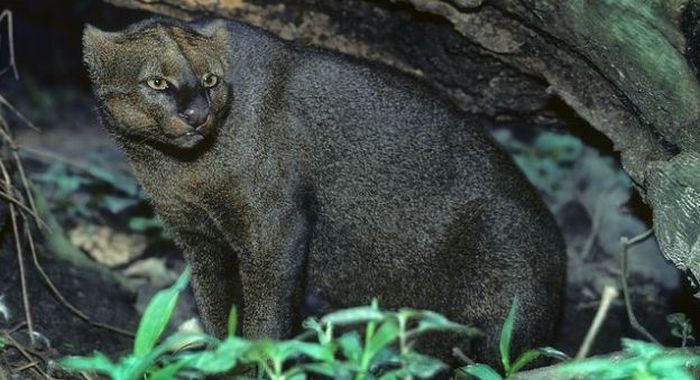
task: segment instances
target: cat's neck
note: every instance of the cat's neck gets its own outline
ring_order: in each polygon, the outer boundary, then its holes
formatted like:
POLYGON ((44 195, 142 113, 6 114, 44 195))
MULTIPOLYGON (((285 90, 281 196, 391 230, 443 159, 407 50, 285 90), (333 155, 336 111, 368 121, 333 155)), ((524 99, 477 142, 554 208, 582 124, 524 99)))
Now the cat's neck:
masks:
POLYGON ((115 137, 130 160, 135 170, 141 174, 146 174, 158 172, 177 172, 186 169, 187 167, 203 165, 205 161, 211 161, 211 146, 203 147, 199 149, 185 150, 169 149, 166 147, 158 147, 142 142, 135 141, 115 133, 115 137))

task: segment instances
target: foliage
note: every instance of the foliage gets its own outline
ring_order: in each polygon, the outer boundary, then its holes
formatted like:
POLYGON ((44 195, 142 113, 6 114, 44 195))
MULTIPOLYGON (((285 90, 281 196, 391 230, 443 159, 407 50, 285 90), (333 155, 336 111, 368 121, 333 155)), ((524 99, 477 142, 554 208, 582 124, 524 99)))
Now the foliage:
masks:
MULTIPOLYGON (((566 183, 566 179, 571 178, 570 173, 573 164, 585 154, 583 143, 574 136, 546 131, 540 131, 532 142, 521 141, 507 129, 498 129, 493 136, 506 148, 518 166, 524 173, 530 182, 552 200, 566 195, 561 193, 561 184, 566 183)), ((561 203, 555 200, 554 203, 561 203)))
POLYGON ((69 161, 68 159, 50 154, 46 157, 44 152, 28 151, 24 152, 29 158, 40 157, 48 161, 30 175, 33 182, 41 187, 41 191, 47 199, 48 212, 58 218, 62 225, 73 225, 79 220, 95 223, 101 225, 111 221, 116 225, 127 225, 132 232, 147 233, 160 241, 168 240, 159 220, 152 212, 145 194, 129 171, 115 166, 105 161, 99 165, 89 165, 69 161))
POLYGON ((668 349, 658 344, 623 338, 622 343, 626 356, 621 358, 594 358, 565 364, 560 368, 563 373, 583 379, 639 379, 650 380, 659 379, 690 380, 695 378, 689 369, 691 367, 700 367, 700 356, 684 351, 668 349))
POLYGON ((671 326, 671 334, 674 336, 682 339, 681 347, 685 347, 688 340, 696 341, 693 335, 693 327, 691 322, 684 313, 674 313, 667 316, 667 320, 671 326))
POLYGON ((309 342, 298 339, 284 341, 258 340, 247 340, 234 335, 237 324, 235 307, 231 313, 228 324, 229 336, 221 340, 199 333, 178 333, 158 342, 174 310, 179 294, 188 282, 190 274, 187 269, 171 287, 157 293, 146 308, 137 332, 132 353, 125 356, 115 363, 99 352, 89 357, 66 357, 61 362, 66 369, 92 371, 107 375, 114 380, 159 379, 170 379, 177 375, 189 378, 201 378, 211 374, 235 373, 242 374, 256 370, 258 375, 273 379, 304 379, 313 374, 339 379, 367 379, 430 378, 440 371, 446 370, 447 366, 435 358, 418 353, 412 349, 416 337, 430 331, 445 330, 472 335, 478 334, 475 329, 451 322, 441 315, 430 311, 403 309, 396 311, 380 310, 375 299, 370 306, 335 311, 319 319, 308 319, 304 324, 316 341, 309 342), (358 324, 364 325, 364 338, 357 331, 347 329, 358 324), (335 334, 337 328, 347 332, 335 334))
MULTIPOLYGON (((541 356, 545 356, 555 358, 562 360, 568 359, 567 355, 553 348, 549 347, 528 350, 518 356, 515 361, 510 361, 510 347, 516 319, 516 315, 518 307, 518 299, 517 296, 513 298, 513 302, 504 322, 499 342, 499 349, 501 361, 506 378, 511 376, 541 356)), ((473 364, 458 369, 460 371, 475 377, 481 380, 498 380, 503 378, 498 372, 489 366, 484 364, 473 364)))
MULTIPOLYGON (((617 357, 594 358, 564 363, 556 367, 552 374, 556 374, 556 378, 566 379, 573 378, 579 379, 612 380, 624 379, 643 380, 657 380, 668 379, 689 380, 694 378, 689 368, 694 367, 700 368, 700 356, 687 351, 667 348, 657 344, 622 338, 622 342, 625 355, 617 357)), ((569 359, 565 354, 552 348, 532 349, 520 355, 514 362, 510 362, 510 344, 515 323, 515 317, 518 305, 518 301, 516 296, 504 323, 500 339, 500 353, 506 379, 511 376, 541 355, 564 360, 569 359)), ((485 364, 472 364, 459 369, 459 371, 470 375, 480 380, 499 380, 504 379, 497 371, 485 364)), ((672 328, 673 334, 683 339, 685 344, 687 340, 692 339, 690 322, 685 315, 679 313, 667 316, 672 328)))

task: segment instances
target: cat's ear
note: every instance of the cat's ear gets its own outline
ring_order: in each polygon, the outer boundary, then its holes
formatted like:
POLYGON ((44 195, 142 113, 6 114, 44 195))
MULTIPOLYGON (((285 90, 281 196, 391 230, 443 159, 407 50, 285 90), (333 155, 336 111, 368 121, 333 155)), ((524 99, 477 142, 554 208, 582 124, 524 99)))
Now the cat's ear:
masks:
POLYGON ((83 57, 86 64, 91 75, 95 76, 95 73, 100 72, 114 54, 117 45, 115 40, 119 33, 107 32, 101 30, 91 25, 87 24, 84 29, 83 34, 83 57))
POLYGON ((226 19, 214 19, 206 22, 200 26, 199 31, 202 34, 212 39, 213 41, 221 46, 227 46, 229 39, 229 32, 226 19))

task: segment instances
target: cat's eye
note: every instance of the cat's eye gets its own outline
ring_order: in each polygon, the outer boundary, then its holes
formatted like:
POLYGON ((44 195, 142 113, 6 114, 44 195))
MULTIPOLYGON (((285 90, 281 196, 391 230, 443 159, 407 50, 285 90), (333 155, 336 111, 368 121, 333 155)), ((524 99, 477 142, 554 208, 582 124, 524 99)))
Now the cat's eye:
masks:
POLYGON ((202 83, 205 88, 209 88, 213 87, 217 84, 218 84, 219 80, 218 76, 214 75, 215 74, 207 73, 209 74, 205 74, 202 78, 202 83))
POLYGON ((161 78, 153 78, 147 80, 147 85, 151 88, 155 90, 162 91, 168 89, 169 86, 167 81, 165 79, 161 78))

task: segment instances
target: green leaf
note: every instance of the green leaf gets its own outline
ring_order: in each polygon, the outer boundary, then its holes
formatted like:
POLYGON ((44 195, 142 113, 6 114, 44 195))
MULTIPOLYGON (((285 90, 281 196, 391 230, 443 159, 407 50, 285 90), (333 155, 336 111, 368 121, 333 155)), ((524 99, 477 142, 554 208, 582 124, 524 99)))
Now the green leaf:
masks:
POLYGON ((318 374, 328 378, 339 380, 348 380, 352 379, 352 372, 348 369, 345 366, 342 362, 326 362, 322 363, 314 363, 302 364, 298 366, 307 372, 318 374))
POLYGON ((361 306, 363 307, 358 307, 341 310, 330 313, 321 318, 321 323, 329 323, 342 326, 345 325, 361 323, 365 323, 369 321, 380 321, 385 317, 385 313, 382 312, 371 306, 361 306))
POLYGON ((382 375, 379 379, 380 380, 394 380, 403 379, 407 378, 407 374, 405 369, 401 368, 389 371, 383 374, 382 375))
POLYGON ((411 374, 420 378, 432 378, 441 371, 448 369, 448 366, 439 360, 431 357, 414 352, 410 352, 402 356, 405 364, 405 369, 411 374))
POLYGON ((331 347, 318 344, 292 340, 287 341, 275 342, 275 351, 271 356, 274 360, 278 360, 283 362, 288 360, 297 358, 302 355, 308 356, 315 360, 328 362, 334 360, 334 354, 331 347))
POLYGON ((80 187, 83 182, 82 178, 73 176, 65 176, 63 177, 59 177, 55 183, 57 187, 57 193, 63 196, 75 193, 80 187))
POLYGON ((542 355, 548 357, 556 359, 562 361, 566 361, 571 359, 571 357, 567 355, 567 354, 552 347, 543 347, 537 349, 542 355))
POLYGON ((626 338, 621 338, 622 344, 624 350, 638 356, 647 357, 653 356, 663 352, 664 347, 654 343, 652 343, 626 338))
POLYGON ((373 356, 371 363, 370 370, 374 371, 376 370, 380 370, 383 368, 393 368, 399 366, 402 364, 400 356, 396 349, 388 345, 381 350, 373 356))
POLYGON ((327 324, 324 328, 316 318, 310 317, 303 321, 302 325, 305 329, 310 330, 315 332, 318 342, 324 345, 330 344, 333 338, 333 324, 327 324))
POLYGON ((468 374, 475 377, 480 380, 502 380, 503 378, 493 369, 489 366, 484 364, 474 364, 463 367, 462 366, 459 370, 468 374))
POLYGON ((92 371, 105 374, 116 375, 119 371, 118 366, 113 363, 102 353, 97 352, 91 357, 70 356, 60 360, 61 365, 66 369, 70 371, 78 371, 83 370, 88 371, 92 371))
POLYGON ((140 200, 132 198, 125 198, 108 195, 103 197, 103 201, 107 209, 113 214, 118 214, 127 209, 140 203, 140 200))
POLYGON ((227 331, 229 336, 235 336, 237 327, 238 318, 236 305, 234 303, 231 307, 228 318, 227 325, 227 331))
POLYGON ((499 345, 501 360, 506 373, 510 373, 510 359, 509 355, 511 339, 516 317, 516 313, 518 308, 518 298, 515 296, 511 307, 508 313, 501 332, 499 345))
POLYGON ((388 344, 397 339, 399 332, 397 321, 390 319, 384 321, 371 337, 365 348, 363 356, 373 357, 388 344))
POLYGON ((148 380, 170 380, 176 378, 177 373, 188 365, 188 360, 179 360, 179 361, 169 364, 155 371, 151 372, 148 376, 148 380))
POLYGON ((252 363, 262 363, 276 356, 276 347, 273 342, 267 339, 263 339, 261 340, 253 341, 250 348, 245 355, 245 361, 252 363))
POLYGON ((109 171, 97 166, 90 166, 86 168, 88 173, 95 178, 109 184, 113 187, 124 192, 130 196, 134 196, 138 195, 138 186, 134 176, 117 171, 109 171))
POLYGON ((291 341, 294 342, 294 349, 302 354, 307 356, 317 361, 327 362, 331 362, 335 359, 334 350, 332 346, 296 341, 291 341))
POLYGON ((284 378, 287 380, 305 380, 307 379, 307 375, 306 374, 302 372, 290 374, 294 369, 290 370, 292 371, 285 372, 284 378))
POLYGON ((164 341, 151 351, 152 354, 157 354, 157 355, 172 351, 176 351, 195 346, 217 345, 221 343, 219 340, 211 336, 204 333, 183 332, 179 332, 167 337, 164 341))
POLYGON ((150 352, 165 329, 177 303, 180 292, 186 287, 189 281, 191 272, 188 266, 172 286, 157 293, 148 304, 140 322, 134 342, 134 355, 139 356, 145 356, 150 352))
POLYGON ((162 228, 160 221, 156 218, 132 217, 129 221, 128 226, 130 230, 138 232, 142 232, 152 228, 162 228))
MULTIPOLYGON (((409 317, 414 318, 418 318, 418 324, 415 330, 412 331, 415 333, 422 333, 430 331, 453 331, 466 334, 472 336, 482 335, 481 331, 476 328, 456 323, 449 320, 444 316, 438 313, 428 310, 422 310, 418 311, 414 310, 410 310, 409 317)), ((406 313, 407 309, 401 309, 398 314, 406 313)))
POLYGON ((657 375, 654 378, 662 379, 677 380, 696 380, 696 377, 689 371, 682 368, 666 368, 661 372, 653 374, 657 375))
POLYGON ((511 376, 519 371, 523 367, 531 362, 541 356, 541 352, 536 349, 531 349, 520 355, 514 363, 506 374, 507 377, 511 376))
POLYGON ((232 369, 247 353, 253 345, 253 343, 242 338, 233 336, 229 336, 217 346, 214 350, 198 352, 193 354, 187 354, 186 359, 188 363, 188 368, 196 369, 204 373, 209 374, 224 373, 232 369))
POLYGON ((354 363, 359 364, 362 352, 362 347, 361 338, 358 332, 353 330, 346 333, 341 336, 337 340, 337 342, 340 347, 342 353, 350 362, 354 363))
POLYGON ((678 368, 696 367, 700 366, 700 356, 689 353, 678 353, 674 354, 662 354, 657 357, 651 358, 647 364, 651 371, 655 373, 663 373, 669 369, 678 368))

